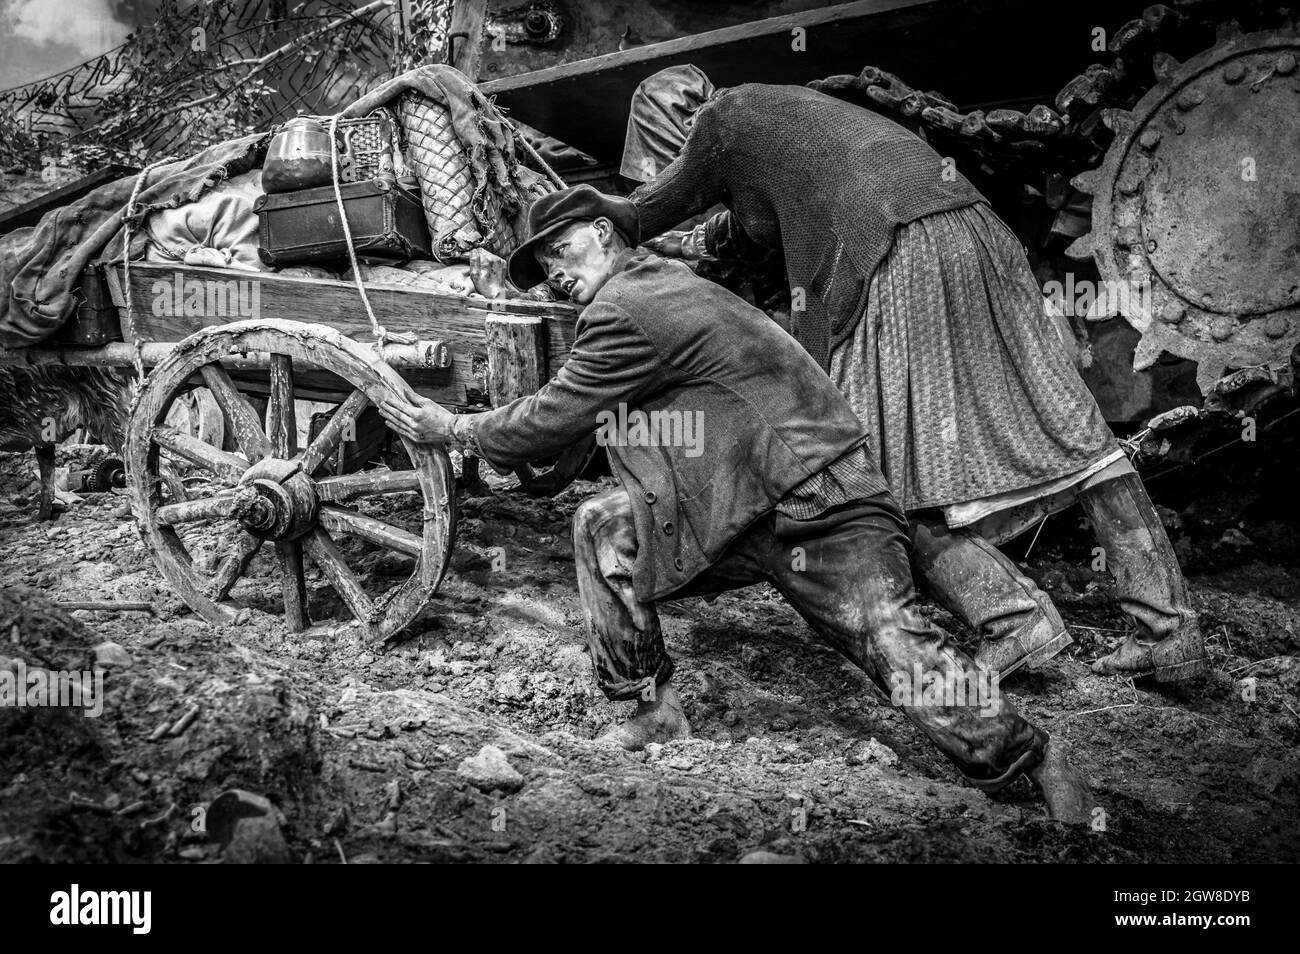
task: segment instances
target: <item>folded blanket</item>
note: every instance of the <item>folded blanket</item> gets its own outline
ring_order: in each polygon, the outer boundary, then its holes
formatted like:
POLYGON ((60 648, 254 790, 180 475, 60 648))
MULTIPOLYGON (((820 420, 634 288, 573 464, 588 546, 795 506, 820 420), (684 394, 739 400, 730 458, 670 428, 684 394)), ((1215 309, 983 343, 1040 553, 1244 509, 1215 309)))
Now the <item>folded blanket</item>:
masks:
POLYGON ((201 266, 226 267, 262 271, 270 270, 258 257, 258 219, 252 205, 263 193, 260 170, 254 170, 221 182, 196 201, 176 209, 164 209, 151 214, 144 225, 151 241, 145 255, 146 261, 201 266))

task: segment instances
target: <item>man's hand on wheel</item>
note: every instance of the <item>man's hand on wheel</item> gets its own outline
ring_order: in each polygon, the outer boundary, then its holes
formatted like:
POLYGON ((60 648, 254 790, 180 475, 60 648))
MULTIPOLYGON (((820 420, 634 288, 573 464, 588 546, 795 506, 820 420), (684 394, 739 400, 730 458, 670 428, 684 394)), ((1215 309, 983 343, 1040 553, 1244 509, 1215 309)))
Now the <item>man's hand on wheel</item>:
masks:
POLYGON ((456 416, 432 400, 413 393, 410 400, 393 397, 386 398, 377 410, 397 433, 413 442, 443 444, 452 439, 452 426, 456 416))

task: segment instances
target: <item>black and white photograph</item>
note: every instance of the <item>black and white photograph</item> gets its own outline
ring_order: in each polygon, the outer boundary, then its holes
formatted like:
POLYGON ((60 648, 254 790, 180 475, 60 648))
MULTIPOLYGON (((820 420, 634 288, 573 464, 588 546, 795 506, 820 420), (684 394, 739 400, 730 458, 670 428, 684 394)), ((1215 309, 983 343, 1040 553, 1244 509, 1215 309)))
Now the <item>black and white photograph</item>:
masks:
MULTIPOLYGON (((1078 909, 1115 937, 1147 926, 1240 932, 1262 900, 1237 867, 1300 861, 1300 12, 1274 0, 0 0, 0 863, 50 868, 56 886, 22 917, 45 926, 156 934, 171 905, 145 891, 113 893, 116 867, 162 890, 202 865, 293 864, 1017 864, 954 901, 1055 893, 1031 866, 1066 865, 1092 885, 1078 909)), ((240 893, 240 881, 211 868, 213 891, 240 893)), ((312 892, 357 889, 316 874, 312 892)))

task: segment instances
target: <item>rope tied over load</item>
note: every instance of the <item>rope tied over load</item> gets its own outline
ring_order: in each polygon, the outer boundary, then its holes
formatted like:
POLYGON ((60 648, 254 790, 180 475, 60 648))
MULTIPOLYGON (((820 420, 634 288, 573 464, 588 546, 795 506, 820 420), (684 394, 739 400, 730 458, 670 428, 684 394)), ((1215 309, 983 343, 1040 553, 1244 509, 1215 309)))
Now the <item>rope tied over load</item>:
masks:
POLYGON ((133 397, 137 395, 143 386, 145 375, 143 356, 143 340, 140 335, 134 317, 131 272, 131 252, 132 226, 135 204, 150 172, 157 167, 177 161, 177 156, 167 156, 148 165, 138 173, 135 183, 124 212, 124 244, 123 248, 124 290, 126 320, 132 339, 133 365, 136 377, 132 384, 133 397))
POLYGON ((329 132, 331 159, 332 185, 354 280, 376 340, 376 350, 382 359, 384 355, 384 346, 389 341, 404 344, 414 344, 417 339, 413 333, 389 333, 378 319, 370 302, 361 273, 341 191, 337 134, 337 128, 341 115, 336 113, 330 117, 329 132))

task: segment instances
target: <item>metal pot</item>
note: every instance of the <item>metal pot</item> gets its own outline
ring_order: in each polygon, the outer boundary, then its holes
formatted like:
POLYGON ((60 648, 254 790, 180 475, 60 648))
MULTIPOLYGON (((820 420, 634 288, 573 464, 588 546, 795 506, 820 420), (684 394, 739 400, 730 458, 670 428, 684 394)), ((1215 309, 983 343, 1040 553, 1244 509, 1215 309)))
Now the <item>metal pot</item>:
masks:
POLYGON ((329 132, 323 124, 308 117, 299 117, 288 121, 272 139, 263 168, 262 185, 266 193, 281 193, 327 185, 332 181, 331 153, 329 132))

